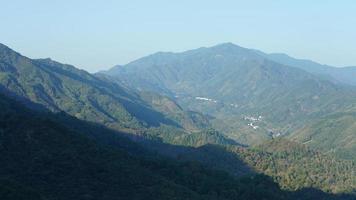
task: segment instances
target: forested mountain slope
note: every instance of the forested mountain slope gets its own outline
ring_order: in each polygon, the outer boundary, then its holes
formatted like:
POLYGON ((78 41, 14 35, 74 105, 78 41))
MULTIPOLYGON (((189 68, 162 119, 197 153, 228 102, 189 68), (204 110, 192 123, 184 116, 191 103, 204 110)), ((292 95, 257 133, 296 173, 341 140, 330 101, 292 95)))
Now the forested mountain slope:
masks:
POLYGON ((334 153, 340 157, 356 160, 356 114, 353 112, 343 112, 341 113, 337 113, 331 114, 316 121, 296 131, 297 132, 292 135, 288 137, 291 139, 315 148, 322 150, 326 152, 334 153))
POLYGON ((272 177, 282 188, 290 190, 296 190, 304 188, 313 188, 320 189, 326 192, 342 193, 347 192, 356 193, 356 163, 353 161, 340 159, 335 156, 327 155, 313 150, 301 144, 283 139, 275 139, 253 148, 244 148, 236 146, 231 146, 208 145, 200 147, 197 149, 178 155, 181 160, 198 160, 206 165, 216 169, 221 169, 236 175, 241 175, 241 172, 247 173, 256 171, 272 177), (243 163, 249 167, 244 169, 240 163, 243 163))
MULTIPOLYGON (((266 141, 274 137, 297 135, 302 128, 316 122, 321 118, 333 113, 354 112, 356 108, 356 87, 342 85, 336 81, 308 72, 296 67, 277 62, 277 59, 271 59, 255 50, 243 48, 231 43, 227 43, 207 48, 203 48, 177 53, 157 53, 142 58, 123 66, 114 67, 105 73, 114 77, 134 89, 159 92, 170 96, 175 99, 183 108, 198 111, 213 117, 211 121, 212 127, 234 139, 240 143, 250 145, 266 141)), ((330 132, 322 132, 324 138, 330 142, 335 142, 329 137, 330 132)), ((350 151, 350 147, 346 150, 341 147, 337 151, 350 151)), ((342 139, 342 133, 335 139, 342 139)), ((355 133, 349 137, 355 138, 355 133)))
MULTIPOLYGON (((166 159, 148 160, 130 155, 127 151, 103 146, 88 138, 85 129, 81 133, 71 130, 51 119, 50 114, 38 113, 28 110, 21 105, 1 95, 0 102, 1 113, 0 118, 1 127, 0 132, 1 143, 0 150, 1 154, 0 179, 0 199, 168 199, 226 199, 223 197, 238 197, 237 193, 219 195, 217 194, 231 189, 237 192, 241 189, 238 182, 220 173, 207 170, 198 164, 188 163, 175 163, 166 159), (198 188, 204 183, 205 189, 198 188), (167 173, 166 170, 174 172, 173 174, 167 173), (214 192, 210 195, 211 191, 219 191, 218 193, 214 192), (192 174, 195 178, 188 176, 192 174), (219 187, 213 186, 223 184, 219 187)), ((130 144, 139 149, 138 145, 130 144)))
MULTIPOLYGON (((3 45, 0 45, 0 90, 18 99, 32 107, 36 105, 36 109, 42 109, 41 106, 56 112, 63 111, 80 119, 101 124, 114 129, 140 135, 146 135, 158 129, 162 126, 174 130, 178 129, 180 133, 187 134, 192 131, 204 133, 206 119, 200 114, 183 110, 178 106, 169 114, 163 109, 164 103, 169 101, 170 104, 174 104, 174 101, 166 100, 163 96, 155 95, 156 103, 152 102, 143 95, 128 89, 123 86, 104 77, 95 76, 69 65, 59 63, 49 59, 39 59, 35 60, 25 57, 3 45)), ((208 142, 213 142, 215 139, 206 134, 208 142)), ((218 138, 225 138, 221 134, 218 138)), ((174 139, 177 140, 182 137, 174 139)))

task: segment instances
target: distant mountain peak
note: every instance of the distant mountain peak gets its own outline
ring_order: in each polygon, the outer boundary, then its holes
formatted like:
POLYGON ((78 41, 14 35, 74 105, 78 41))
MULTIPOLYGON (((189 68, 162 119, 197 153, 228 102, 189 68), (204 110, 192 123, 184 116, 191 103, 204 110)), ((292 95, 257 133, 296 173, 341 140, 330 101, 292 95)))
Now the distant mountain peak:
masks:
POLYGON ((255 59, 259 59, 263 58, 262 56, 253 50, 248 48, 242 47, 233 43, 229 42, 230 43, 224 43, 213 46, 207 49, 210 51, 213 51, 219 54, 225 55, 249 57, 252 58, 252 57, 255 59))
POLYGON ((227 43, 222 43, 214 46, 210 48, 218 48, 222 49, 220 48, 227 49, 247 49, 245 48, 244 48, 235 44, 231 42, 225 42, 227 43))

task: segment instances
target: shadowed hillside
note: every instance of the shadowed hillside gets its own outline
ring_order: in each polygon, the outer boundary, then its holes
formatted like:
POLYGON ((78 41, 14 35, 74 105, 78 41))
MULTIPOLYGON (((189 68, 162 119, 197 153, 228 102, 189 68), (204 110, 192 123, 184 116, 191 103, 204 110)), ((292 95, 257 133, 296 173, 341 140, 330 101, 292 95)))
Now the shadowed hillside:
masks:
POLYGON ((178 163, 163 157, 139 155, 129 149, 142 149, 138 145, 116 136, 116 140, 122 140, 127 142, 108 145, 97 140, 92 140, 90 134, 86 133, 87 128, 79 132, 70 129, 62 125, 63 121, 71 122, 76 121, 84 126, 84 122, 62 116, 54 116, 50 113, 40 113, 28 110, 18 103, 1 95, 0 104, 1 111, 0 116, 0 150, 1 154, 0 179, 0 197, 5 200, 20 199, 168 199, 234 199, 238 198, 249 199, 304 199, 305 194, 315 194, 319 197, 323 196, 327 199, 351 199, 353 196, 336 196, 318 192, 303 192, 303 194, 284 192, 268 177, 259 175, 238 179, 233 178, 224 173, 207 169, 198 163, 190 162, 178 163))

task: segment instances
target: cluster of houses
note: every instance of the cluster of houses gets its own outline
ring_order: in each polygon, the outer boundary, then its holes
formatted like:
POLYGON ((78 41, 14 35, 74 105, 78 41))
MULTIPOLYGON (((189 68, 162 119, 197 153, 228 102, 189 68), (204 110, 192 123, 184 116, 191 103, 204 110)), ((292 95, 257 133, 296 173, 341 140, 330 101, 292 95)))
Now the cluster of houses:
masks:
POLYGON ((258 117, 248 116, 244 116, 244 118, 242 119, 249 121, 249 122, 250 123, 246 124, 255 130, 256 130, 260 127, 256 125, 254 125, 254 122, 257 122, 262 120, 263 118, 260 114, 258 117))
POLYGON ((256 122, 256 121, 260 121, 264 118, 260 115, 257 117, 249 116, 245 116, 244 119, 245 120, 256 122))
POLYGON ((254 130, 255 130, 259 128, 259 126, 254 125, 252 122, 247 124, 249 125, 248 126, 252 127, 254 130))
POLYGON ((195 97, 196 100, 209 101, 210 102, 217 103, 217 100, 212 99, 204 97, 195 97))

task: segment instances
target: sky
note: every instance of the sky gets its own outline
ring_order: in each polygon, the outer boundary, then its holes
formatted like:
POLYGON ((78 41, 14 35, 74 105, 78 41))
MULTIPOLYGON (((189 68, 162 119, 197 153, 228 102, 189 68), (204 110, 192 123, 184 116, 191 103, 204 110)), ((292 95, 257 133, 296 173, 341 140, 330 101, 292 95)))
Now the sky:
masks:
POLYGON ((276 52, 289 54, 294 57, 310 59, 325 64, 337 66, 356 66, 356 1, 352 0, 248 0, 221 0, 217 1, 201 0, 178 0, 174 1, 160 0, 62 0, 0 0, 0 42, 30 58, 49 58, 93 72, 108 69, 115 65, 124 64, 144 56, 160 51, 178 52, 205 46, 212 46, 220 43, 231 42, 244 47, 258 49, 268 53, 276 52))

